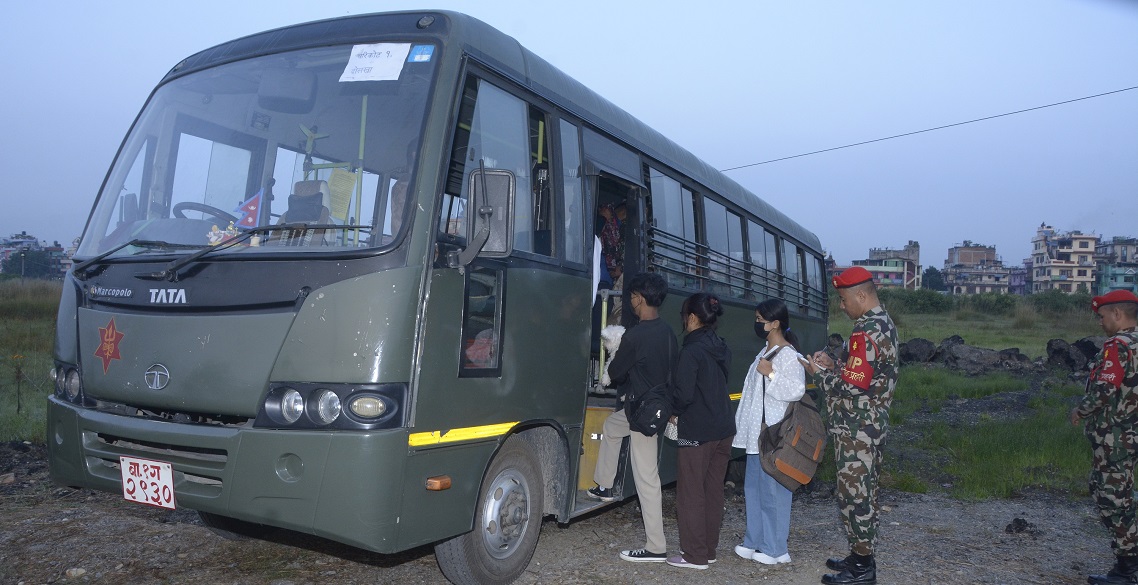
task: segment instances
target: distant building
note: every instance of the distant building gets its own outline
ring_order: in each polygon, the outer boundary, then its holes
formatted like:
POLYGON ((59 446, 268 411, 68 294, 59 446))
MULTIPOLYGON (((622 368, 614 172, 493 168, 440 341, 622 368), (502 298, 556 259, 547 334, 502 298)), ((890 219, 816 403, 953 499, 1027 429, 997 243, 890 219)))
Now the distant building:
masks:
MULTIPOLYGON (((910 240, 906 246, 900 250, 896 249, 876 248, 870 249, 868 259, 854 260, 851 265, 863 267, 872 274, 878 287, 885 288, 902 288, 912 290, 920 289, 921 283, 920 246, 918 242, 910 240)), ((840 272, 844 267, 828 266, 832 274, 835 269, 840 272)))
POLYGON ((1044 223, 1037 230, 1037 235, 1033 238, 1032 265, 1032 294, 1051 290, 1058 290, 1065 293, 1084 292, 1092 292, 1096 290, 1096 267, 1095 258, 1098 236, 1075 231, 1061 233, 1044 223))
POLYGON ((1097 268, 1097 279, 1096 294, 1104 294, 1116 290, 1127 290, 1138 294, 1138 238, 1117 236, 1108 241, 1100 241, 1095 247, 1095 257, 1097 268))
POLYGON ((13 256, 17 256, 23 252, 46 252, 48 261, 52 264, 52 272, 56 278, 61 278, 66 272, 64 264, 70 265, 70 253, 66 253, 63 247, 56 241, 52 246, 45 242, 41 243, 37 238, 23 231, 8 237, 0 238, 0 265, 13 256))
POLYGON ((1008 294, 1023 296, 1027 294, 1030 290, 1030 284, 1028 278, 1030 272, 1030 268, 1023 266, 1012 266, 1008 268, 1009 272, 1008 279, 1008 294))
MULTIPOLYGON (((887 271, 895 279, 899 278, 898 286, 911 290, 921 289, 921 244, 915 240, 910 240, 902 249, 884 248, 869 248, 869 254, 868 263, 880 262, 881 268, 898 266, 902 269, 900 275, 891 270, 887 271)), ((872 272, 866 264, 866 270, 872 272)))
POLYGON ((1010 290, 1010 281, 1011 269, 1004 266, 994 247, 966 241, 949 249, 942 273, 946 287, 951 294, 970 294, 987 293, 1008 294, 1010 290))

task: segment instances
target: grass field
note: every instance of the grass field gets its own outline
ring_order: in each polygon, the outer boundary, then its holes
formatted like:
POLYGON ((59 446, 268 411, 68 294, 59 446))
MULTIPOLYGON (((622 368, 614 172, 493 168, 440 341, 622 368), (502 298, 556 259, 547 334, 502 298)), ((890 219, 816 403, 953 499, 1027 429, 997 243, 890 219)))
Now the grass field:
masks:
POLYGON ((43 443, 44 437, 46 396, 53 391, 48 375, 52 365, 52 352, 55 320, 61 288, 59 284, 34 280, 24 281, 0 281, 0 441, 27 440, 43 443))
MULTIPOLYGON (((1074 312, 1055 315, 1038 313, 1024 307, 1009 315, 992 315, 967 310, 944 313, 922 314, 891 313, 898 328, 899 337, 902 342, 915 338, 924 338, 938 345, 943 339, 957 334, 969 345, 996 350, 1016 348, 1033 359, 1045 355, 1048 340, 1059 338, 1071 342, 1085 337, 1103 335, 1089 308, 1084 312, 1074 312)), ((843 313, 833 312, 829 322, 830 331, 847 338, 852 329, 852 322, 843 313)))

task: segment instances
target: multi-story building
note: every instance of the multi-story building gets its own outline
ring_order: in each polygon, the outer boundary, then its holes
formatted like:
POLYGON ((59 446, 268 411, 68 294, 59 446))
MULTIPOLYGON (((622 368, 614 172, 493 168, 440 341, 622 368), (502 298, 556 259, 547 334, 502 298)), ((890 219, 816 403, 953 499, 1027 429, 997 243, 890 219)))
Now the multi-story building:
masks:
POLYGON ((1095 258, 1097 266, 1097 281, 1096 294, 1104 294, 1116 290, 1128 290, 1138 294, 1138 238, 1116 236, 1109 241, 1103 240, 1098 243, 1095 250, 1095 258))
POLYGON ((994 247, 966 241, 949 249, 942 273, 946 287, 951 294, 966 294, 989 293, 1005 294, 1009 293, 1010 276, 1011 270, 1004 266, 994 247))
POLYGON ((1030 289, 1030 283, 1028 279, 1030 268, 1023 266, 1012 266, 1008 268, 1009 272, 1008 279, 1008 294, 1023 296, 1027 294, 1030 289))
POLYGON ((1044 223, 1037 230, 1037 234, 1032 241, 1032 294, 1052 289, 1067 293, 1096 291, 1096 271, 1095 254, 1099 236, 1091 234, 1084 234, 1079 231, 1059 232, 1044 223))
MULTIPOLYGON (((920 288, 921 284, 921 267, 919 259, 919 253, 920 247, 918 242, 910 240, 904 248, 899 250, 895 249, 877 248, 870 249, 869 259, 854 260, 851 265, 863 267, 873 275, 875 283, 880 287, 887 288, 902 288, 913 290, 920 288)), ((836 270, 840 272, 844 267, 833 266, 830 271, 836 270)))
POLYGON ((896 258, 873 260, 868 259, 852 261, 854 266, 861 266, 871 273, 876 284, 879 288, 904 288, 912 290, 919 288, 920 283, 919 274, 916 279, 912 276, 911 265, 902 259, 896 258))

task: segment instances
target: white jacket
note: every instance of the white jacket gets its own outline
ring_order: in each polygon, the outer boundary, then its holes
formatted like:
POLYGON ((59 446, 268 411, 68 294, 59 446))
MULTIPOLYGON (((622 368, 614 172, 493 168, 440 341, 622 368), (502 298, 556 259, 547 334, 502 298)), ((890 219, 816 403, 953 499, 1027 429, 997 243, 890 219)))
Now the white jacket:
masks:
POLYGON ((772 363, 773 369, 770 379, 757 371, 759 360, 774 352, 777 347, 767 344, 757 355, 749 370, 743 385, 742 395, 736 414, 736 434, 732 446, 745 449, 747 454, 759 454, 758 446, 763 420, 769 427, 783 420, 789 403, 800 400, 805 392, 805 371, 798 359, 802 356, 789 346, 784 346, 784 350, 777 353, 772 363))

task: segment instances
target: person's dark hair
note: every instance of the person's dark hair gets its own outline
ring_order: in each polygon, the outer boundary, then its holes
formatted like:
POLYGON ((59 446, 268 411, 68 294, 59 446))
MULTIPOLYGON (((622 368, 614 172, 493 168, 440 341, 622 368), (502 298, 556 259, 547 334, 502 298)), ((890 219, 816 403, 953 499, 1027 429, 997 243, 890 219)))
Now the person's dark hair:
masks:
POLYGON ((667 295, 668 287, 666 280, 660 275, 656 273, 642 272, 633 276, 626 285, 627 295, 638 293, 642 296, 647 304, 652 307, 660 307, 664 301, 667 295))
POLYGON ((703 326, 713 329, 716 327, 718 317, 725 313, 718 297, 713 294, 701 292, 693 294, 686 299, 682 306, 681 315, 685 322, 688 314, 694 314, 703 326))
POLYGON ((781 332, 788 342, 797 350, 799 350, 799 340, 796 334, 790 330, 790 321, 788 309, 782 300, 775 298, 770 298, 759 303, 755 308, 756 312, 764 319, 769 322, 778 321, 780 325, 781 332))

